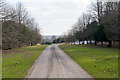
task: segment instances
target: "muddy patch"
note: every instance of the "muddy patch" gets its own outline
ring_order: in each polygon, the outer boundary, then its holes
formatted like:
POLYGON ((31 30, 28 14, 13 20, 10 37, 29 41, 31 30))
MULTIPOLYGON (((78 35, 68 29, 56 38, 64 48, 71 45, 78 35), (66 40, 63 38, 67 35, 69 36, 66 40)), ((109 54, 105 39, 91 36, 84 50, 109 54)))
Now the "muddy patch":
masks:
POLYGON ((28 51, 12 51, 6 50, 8 51, 4 50, 3 49, 2 54, 6 54, 15 53, 24 53, 28 51))
POLYGON ((34 52, 22 51, 9 51, 3 50, 2 53, 2 57, 7 57, 8 58, 15 57, 17 53, 18 54, 24 54, 24 56, 22 57, 27 58, 34 52), (9 56, 9 54, 10 54, 10 55, 9 56))

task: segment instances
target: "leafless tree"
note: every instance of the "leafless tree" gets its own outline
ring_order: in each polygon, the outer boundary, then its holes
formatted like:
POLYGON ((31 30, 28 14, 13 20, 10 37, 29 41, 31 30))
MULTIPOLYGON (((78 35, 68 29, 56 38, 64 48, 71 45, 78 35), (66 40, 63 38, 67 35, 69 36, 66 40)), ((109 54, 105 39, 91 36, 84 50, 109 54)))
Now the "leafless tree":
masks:
POLYGON ((3 32, 2 36, 3 36, 2 40, 3 46, 2 45, 3 49, 9 49, 19 47, 25 46, 34 45, 38 43, 40 43, 41 39, 40 30, 38 29, 38 25, 34 19, 30 17, 29 13, 26 10, 21 3, 18 3, 16 8, 13 7, 8 5, 7 3, 4 7, 3 5, 4 16, 1 17, 3 17, 2 20, 3 18, 2 29, 2 34, 3 32))

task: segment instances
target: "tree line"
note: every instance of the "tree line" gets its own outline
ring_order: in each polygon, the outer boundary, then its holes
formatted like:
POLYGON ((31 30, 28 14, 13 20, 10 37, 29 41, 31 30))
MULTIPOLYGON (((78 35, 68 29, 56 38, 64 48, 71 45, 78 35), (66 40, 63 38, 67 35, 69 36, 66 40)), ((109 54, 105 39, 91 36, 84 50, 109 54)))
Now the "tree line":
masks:
POLYGON ((98 42, 100 42, 102 46, 104 42, 105 43, 106 43, 108 47, 111 47, 113 43, 114 44, 118 45, 120 42, 119 43, 120 37, 120 2, 107 2, 103 1, 99 2, 97 1, 96 3, 92 3, 92 5, 90 9, 79 18, 77 23, 75 23, 72 27, 67 33, 67 34, 64 35, 64 41, 68 43, 72 43, 78 41, 79 41, 79 45, 81 41, 83 45, 86 40, 87 44, 92 44, 92 42, 93 40, 95 45, 97 45, 98 42))
POLYGON ((8 49, 17 48, 25 46, 36 45, 34 44, 40 43, 41 39, 41 37, 40 30, 36 27, 38 27, 38 25, 34 19, 33 17, 32 19, 29 13, 24 7, 22 4, 23 3, 18 3, 17 2, 16 7, 14 7, 5 2, 3 1, 5 0, 0 0, 0 22, 2 22, 2 49, 8 49))

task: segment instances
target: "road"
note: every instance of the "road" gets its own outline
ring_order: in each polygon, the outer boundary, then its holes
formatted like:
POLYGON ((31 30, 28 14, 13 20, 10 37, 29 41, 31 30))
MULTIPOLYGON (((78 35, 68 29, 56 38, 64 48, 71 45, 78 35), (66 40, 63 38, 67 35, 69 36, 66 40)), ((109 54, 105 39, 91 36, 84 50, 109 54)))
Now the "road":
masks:
POLYGON ((42 53, 39 57, 36 62, 33 66, 31 72, 30 70, 28 78, 92 78, 88 73, 75 62, 70 58, 72 57, 70 57, 56 45, 51 45, 47 47, 42 53))

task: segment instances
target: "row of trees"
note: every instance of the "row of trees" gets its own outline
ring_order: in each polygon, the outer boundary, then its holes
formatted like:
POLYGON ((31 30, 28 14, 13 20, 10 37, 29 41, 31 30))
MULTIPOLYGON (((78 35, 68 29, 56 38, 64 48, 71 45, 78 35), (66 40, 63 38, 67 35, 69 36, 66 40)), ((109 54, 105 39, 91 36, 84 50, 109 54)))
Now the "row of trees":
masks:
POLYGON ((80 45, 81 40, 84 45, 84 41, 87 41, 87 44, 89 40, 91 45, 91 41, 95 40, 94 41, 95 45, 97 45, 97 42, 101 42, 102 45, 104 41, 105 42, 108 43, 108 47, 111 47, 112 46, 112 42, 116 42, 118 43, 120 39, 120 33, 119 35, 120 31, 120 2, 104 2, 101 0, 101 2, 92 3, 92 11, 91 9, 86 13, 85 13, 79 18, 78 22, 73 25, 71 31, 70 29, 65 37, 64 37, 66 42, 72 43, 78 40, 80 45))
POLYGON ((13 7, 6 3, 2 0, 0 0, 0 20, 2 23, 2 49, 10 49, 20 47, 34 45, 37 43, 40 43, 41 39, 41 37, 39 29, 38 28, 37 29, 38 25, 33 18, 31 18, 28 11, 26 11, 26 10, 21 3, 18 3, 16 7, 13 7))
POLYGON ((59 37, 55 39, 51 42, 54 44, 59 43, 64 43, 65 42, 63 37, 59 37))

